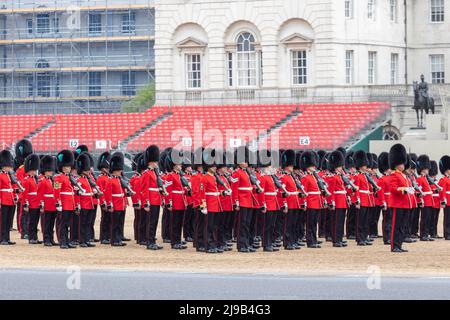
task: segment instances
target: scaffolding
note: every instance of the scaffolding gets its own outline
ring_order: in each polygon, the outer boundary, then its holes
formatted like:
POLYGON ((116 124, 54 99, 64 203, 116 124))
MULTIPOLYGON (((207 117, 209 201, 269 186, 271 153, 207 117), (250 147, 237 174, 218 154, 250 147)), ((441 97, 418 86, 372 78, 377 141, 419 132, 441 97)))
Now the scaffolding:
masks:
POLYGON ((123 102, 131 99, 143 87, 154 81, 154 0, 6 0, 0 6, 0 114, 65 113, 119 112, 123 102))

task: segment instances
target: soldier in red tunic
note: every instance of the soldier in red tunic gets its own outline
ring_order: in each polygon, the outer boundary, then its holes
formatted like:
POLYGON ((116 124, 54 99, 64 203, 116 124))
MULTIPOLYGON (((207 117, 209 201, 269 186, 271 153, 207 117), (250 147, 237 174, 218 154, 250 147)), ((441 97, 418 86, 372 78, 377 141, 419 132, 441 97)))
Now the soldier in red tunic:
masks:
POLYGON ((100 175, 96 178, 96 183, 103 195, 99 196, 99 201, 101 213, 100 228, 100 240, 99 238, 101 244, 110 244, 110 239, 111 221, 110 219, 111 215, 107 211, 107 207, 105 198, 104 194, 106 189, 106 184, 110 177, 109 169, 110 165, 111 155, 109 152, 105 152, 100 155, 97 165, 97 169, 100 171, 100 175))
POLYGON ((3 150, 0 154, 0 165, 1 169, 0 174, 0 206, 1 210, 0 227, 0 245, 13 245, 16 243, 10 240, 11 221, 11 216, 14 214, 15 198, 13 186, 11 182, 10 171, 12 171, 14 166, 14 160, 11 152, 7 150, 3 150))
POLYGON ((39 169, 40 165, 40 161, 39 156, 35 154, 31 154, 25 158, 24 165, 26 175, 22 185, 24 189, 22 196, 23 206, 23 214, 28 215, 28 228, 27 226, 28 234, 28 240, 30 244, 40 244, 43 242, 38 240, 38 236, 37 231, 40 217, 41 207, 40 199, 39 199, 37 191, 38 189, 38 178, 37 173, 39 169))
MULTIPOLYGON (((347 210, 346 225, 346 239, 356 239, 356 217, 357 207, 359 204, 356 192, 350 195, 350 201, 351 203, 349 209, 347 210)), ((345 161, 345 169, 349 176, 350 180, 354 183, 355 178, 356 174, 356 170, 354 161, 353 156, 353 151, 346 154, 345 161)))
POLYGON ((405 147, 400 144, 396 144, 389 150, 389 161, 390 169, 393 171, 389 178, 390 188, 390 205, 393 211, 391 237, 391 251, 396 253, 407 252, 407 250, 401 248, 405 237, 405 220, 408 219, 415 200, 415 191, 408 177, 403 173, 408 161, 408 156, 405 147))
POLYGON ((232 251, 232 239, 233 217, 234 219, 231 192, 231 185, 226 176, 228 168, 227 167, 227 155, 225 152, 223 162, 217 164, 217 176, 221 182, 218 181, 218 189, 220 193, 219 197, 220 203, 222 209, 221 220, 218 227, 219 243, 219 248, 225 251, 232 251))
POLYGON ((42 227, 44 246, 53 246, 58 244, 54 240, 55 221, 58 209, 61 210, 61 205, 56 202, 53 176, 56 166, 56 162, 53 156, 45 155, 41 161, 41 171, 43 175, 38 184, 38 194, 41 204, 41 208, 43 208, 43 212, 40 219, 43 220, 42 227))
POLYGON ((440 171, 443 176, 439 182, 440 187, 442 188, 440 192, 440 198, 441 206, 444 210, 444 223, 443 221, 444 236, 445 240, 450 240, 450 157, 446 155, 440 159, 439 164, 440 171))
POLYGON ((143 154, 138 152, 134 157, 132 163, 132 170, 134 174, 130 179, 130 185, 133 190, 135 194, 131 196, 131 200, 134 211, 134 219, 133 223, 134 239, 137 244, 145 241, 140 239, 140 226, 146 224, 141 222, 142 218, 141 216, 142 196, 141 191, 142 171, 138 170, 138 163, 143 154))
POLYGON ((204 149, 200 148, 194 151, 193 164, 194 172, 190 179, 192 191, 193 209, 194 210, 195 222, 193 242, 193 245, 196 249, 196 251, 203 252, 205 251, 204 231, 205 221, 205 215, 201 213, 202 208, 201 195, 203 188, 201 181, 204 174, 203 161, 203 150, 204 149))
POLYGON ((435 241, 431 236, 431 221, 433 213, 433 200, 434 202, 433 193, 428 178, 429 171, 431 167, 430 158, 426 155, 420 155, 417 159, 417 169, 419 176, 416 180, 423 193, 423 206, 420 210, 420 241, 435 241))
POLYGON ((431 237, 435 239, 439 239, 443 236, 439 236, 437 231, 438 227, 439 215, 441 210, 441 206, 439 197, 439 193, 440 187, 437 180, 438 170, 438 165, 436 161, 430 161, 430 165, 429 176, 431 182, 432 180, 431 188, 433 192, 433 208, 431 222, 431 237))
POLYGON ((390 239, 392 223, 392 210, 390 206, 390 185, 389 181, 391 172, 389 165, 389 156, 387 152, 382 152, 378 158, 378 168, 382 176, 378 180, 377 184, 381 188, 380 192, 380 198, 382 197, 383 202, 382 207, 382 212, 383 216, 382 223, 382 227, 383 241, 385 245, 390 245, 390 239))

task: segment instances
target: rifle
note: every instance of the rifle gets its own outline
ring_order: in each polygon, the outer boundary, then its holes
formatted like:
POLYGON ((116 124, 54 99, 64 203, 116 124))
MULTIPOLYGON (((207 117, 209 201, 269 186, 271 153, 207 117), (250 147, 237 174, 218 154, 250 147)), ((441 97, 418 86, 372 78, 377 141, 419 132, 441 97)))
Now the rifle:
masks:
POLYGON ((159 169, 159 167, 156 167, 152 170, 154 170, 156 176, 158 188, 159 189, 161 194, 167 197, 168 193, 165 186, 164 182, 161 177, 159 169))
POLYGON ((354 193, 355 192, 358 190, 358 187, 350 180, 348 176, 344 174, 340 174, 341 177, 346 187, 350 187, 354 193))
POLYGON ((277 188, 282 190, 282 196, 283 198, 287 197, 288 193, 288 191, 286 189, 284 184, 282 184, 281 180, 279 178, 276 174, 272 174, 274 175, 271 175, 272 179, 273 179, 274 183, 277 188))
POLYGON ((292 173, 290 174, 294 181, 296 185, 296 188, 302 191, 299 194, 300 197, 304 197, 307 196, 306 189, 305 191, 304 187, 299 179, 292 173))
POLYGON ((129 180, 126 178, 122 176, 120 176, 118 177, 121 184, 122 188, 126 189, 129 195, 131 196, 136 194, 132 189, 129 183, 129 180))
POLYGON ((180 180, 183 186, 187 188, 187 194, 190 195, 191 195, 192 191, 192 188, 190 183, 186 178, 184 172, 181 171, 179 172, 178 173, 180 177, 180 180))
POLYGON ((324 196, 330 196, 331 194, 328 190, 328 186, 324 180, 318 175, 317 171, 313 171, 313 176, 316 178, 319 188, 324 196))
POLYGON ((424 194, 421 187, 418 185, 416 181, 413 177, 409 176, 409 178, 416 192, 419 197, 423 197, 424 195, 424 194))
POLYGON ((224 191, 228 194, 224 194, 227 195, 231 194, 231 191, 223 180, 222 181, 217 173, 214 174, 214 175, 216 179, 217 184, 221 185, 222 186, 227 190, 224 191))
POLYGON ((364 175, 366 176, 367 180, 372 187, 374 192, 376 192, 382 189, 376 184, 376 183, 373 179, 371 175, 369 173, 365 172, 364 175))
POLYGON ((16 184, 18 187, 20 192, 23 192, 25 189, 21 184, 19 180, 18 180, 14 171, 12 170, 8 172, 10 179, 12 184, 16 184))
POLYGON ((426 175, 427 180, 430 185, 434 185, 439 192, 443 190, 443 188, 437 183, 435 179, 432 178, 428 175, 426 175))
POLYGON ((260 183, 256 176, 256 175, 247 168, 245 170, 249 176, 251 184, 255 186, 256 186, 258 194, 259 193, 265 192, 264 191, 260 185, 260 183))
POLYGON ((86 193, 86 189, 85 191, 81 184, 82 183, 80 183, 72 176, 73 175, 69 173, 68 175, 70 183, 71 183, 73 187, 77 187, 81 193, 86 193))
POLYGON ((89 175, 87 175, 85 176, 89 184, 93 189, 94 191, 95 189, 96 195, 101 196, 103 195, 103 193, 100 189, 98 185, 93 181, 89 175))

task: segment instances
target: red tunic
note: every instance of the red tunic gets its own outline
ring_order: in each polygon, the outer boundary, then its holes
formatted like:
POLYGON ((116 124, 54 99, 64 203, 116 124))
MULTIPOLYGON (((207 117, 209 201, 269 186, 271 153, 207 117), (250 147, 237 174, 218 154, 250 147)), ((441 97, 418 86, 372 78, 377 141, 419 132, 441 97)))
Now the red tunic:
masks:
POLYGON ((9 205, 11 206, 15 204, 14 201, 14 192, 10 177, 8 173, 1 170, 0 175, 0 204, 3 205, 9 205))
POLYGON ((141 174, 137 173, 136 172, 130 180, 130 185, 135 194, 131 196, 131 199, 133 206, 141 206, 138 204, 142 204, 142 194, 141 192, 142 178, 141 174))
POLYGON ((203 186, 202 198, 202 202, 206 202, 208 212, 223 212, 220 204, 220 200, 219 196, 220 194, 215 176, 209 173, 203 175, 201 182, 203 186))
POLYGON ((127 205, 127 201, 125 191, 121 185, 119 177, 112 176, 106 183, 105 198, 107 204, 113 207, 113 211, 125 211, 127 205))
POLYGON ((249 176, 245 170, 239 168, 233 173, 232 178, 232 199, 235 204, 237 200, 240 207, 253 208, 255 201, 253 194, 253 187, 250 181, 249 176))
POLYGON ((61 203, 62 210, 67 211, 71 211, 75 209, 75 203, 74 190, 69 178, 68 174, 59 174, 54 177, 55 185, 55 195, 58 202, 61 203))
POLYGON ((422 191, 424 195, 423 199, 424 203, 424 206, 431 207, 433 206, 433 192, 427 179, 426 176, 420 176, 420 177, 416 179, 418 185, 422 187, 422 191))
POLYGON ((232 205, 232 199, 231 194, 229 195, 223 195, 223 191, 228 190, 226 189, 231 190, 230 184, 229 183, 226 177, 222 175, 219 175, 219 177, 224 183, 227 187, 223 186, 220 184, 218 185, 218 189, 221 194, 219 197, 221 206, 223 211, 228 212, 233 210, 232 205))
POLYGON ((328 190, 331 194, 330 199, 334 202, 336 209, 346 209, 348 208, 347 197, 347 191, 341 176, 337 174, 335 174, 329 178, 327 182, 329 186, 328 190))
POLYGON ((389 184, 390 182, 390 206, 393 208, 399 208, 410 209, 414 207, 415 198, 415 194, 408 194, 410 193, 405 194, 399 190, 399 188, 408 187, 412 187, 411 183, 407 176, 397 170, 390 175, 389 184))
POLYGON ((30 209, 35 209, 39 208, 40 204, 40 199, 37 192, 38 188, 38 184, 35 178, 35 177, 27 175, 24 180, 22 186, 23 186, 25 190, 23 191, 22 198, 23 203, 28 203, 30 209))
POLYGON ((193 207, 196 208, 201 205, 201 201, 202 201, 201 197, 202 187, 203 189, 201 182, 203 175, 202 173, 198 172, 196 174, 192 175, 190 180, 191 182, 192 193, 193 207))
POLYGON ((269 175, 261 175, 260 180, 260 181, 261 186, 264 190, 265 191, 259 194, 259 203, 264 204, 266 205, 267 211, 276 211, 280 209, 280 205, 279 207, 277 196, 278 198, 278 191, 276 187, 272 177, 269 175))
POLYGON ((289 174, 285 174, 280 177, 281 182, 285 187, 285 188, 288 193, 286 197, 284 199, 284 203, 286 203, 288 207, 288 209, 298 209, 300 208, 300 204, 297 187, 293 177, 289 174))
POLYGON ((360 201, 360 205, 363 207, 373 207, 374 205, 373 196, 371 196, 372 189, 368 182, 367 178, 364 173, 360 173, 355 176, 354 182, 355 180, 355 185, 359 188, 357 192, 356 193, 357 199, 361 200, 360 201))
POLYGON ((172 206, 173 210, 178 211, 182 211, 186 209, 186 204, 185 189, 181 183, 180 174, 173 172, 170 173, 165 176, 165 180, 167 181, 167 191, 169 194, 166 201, 172 202, 172 206))
POLYGON ((378 194, 378 197, 384 201, 386 203, 387 207, 390 207, 390 182, 389 184, 390 175, 383 175, 377 182, 378 185, 381 189, 378 194))
POLYGON ((75 195, 75 200, 77 204, 79 204, 81 209, 86 210, 90 210, 94 209, 94 205, 93 196, 94 196, 92 188, 89 183, 86 177, 82 176, 80 176, 77 181, 81 184, 82 188, 86 191, 82 194, 81 191, 75 195))
MULTIPOLYGON (((110 178, 110 176, 106 174, 102 173, 97 178, 97 179, 96 183, 102 193, 104 194, 106 189, 106 183, 110 178)), ((101 205, 106 203, 105 196, 103 195, 101 196, 100 196, 98 200, 101 205)))
POLYGON ((440 179, 439 184, 442 188, 442 189, 439 194, 440 196, 440 202, 444 201, 446 198, 447 203, 446 204, 447 207, 450 206, 450 178, 449 178, 445 176, 440 179))
POLYGON ((319 209, 323 208, 323 198, 316 179, 313 175, 308 173, 302 178, 301 182, 303 185, 307 194, 306 203, 307 203, 307 207, 311 209, 319 209))
POLYGON ((147 202, 150 205, 156 205, 158 206, 162 204, 161 194, 158 185, 157 181, 157 177, 155 171, 148 168, 142 175, 141 180, 141 196, 142 206, 143 208, 147 202))
POLYGON ((44 205, 44 211, 48 212, 52 212, 56 211, 56 203, 55 192, 51 178, 43 177, 43 178, 39 180, 38 187, 38 195, 39 199, 44 205))

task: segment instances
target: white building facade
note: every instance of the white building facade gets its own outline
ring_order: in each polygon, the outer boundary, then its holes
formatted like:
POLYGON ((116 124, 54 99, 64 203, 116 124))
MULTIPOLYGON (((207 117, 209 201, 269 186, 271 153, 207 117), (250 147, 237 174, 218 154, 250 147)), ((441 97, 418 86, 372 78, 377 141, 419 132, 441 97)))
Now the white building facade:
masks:
POLYGON ((424 74, 428 83, 445 84, 450 76, 450 0, 225 0, 157 0, 155 23, 155 72, 158 104, 223 104, 244 102, 255 103, 286 103, 294 101, 329 101, 331 96, 335 99, 352 97, 355 101, 371 97, 375 92, 401 94, 408 92, 404 84, 410 84, 424 74))

